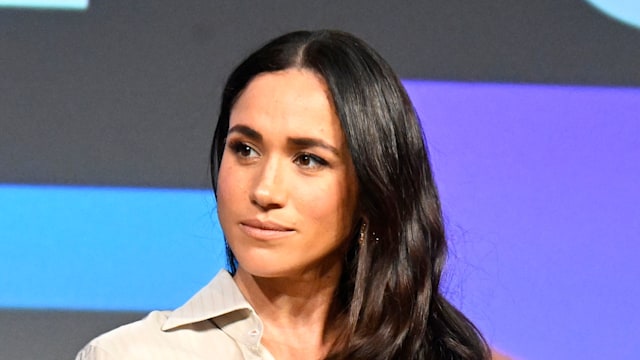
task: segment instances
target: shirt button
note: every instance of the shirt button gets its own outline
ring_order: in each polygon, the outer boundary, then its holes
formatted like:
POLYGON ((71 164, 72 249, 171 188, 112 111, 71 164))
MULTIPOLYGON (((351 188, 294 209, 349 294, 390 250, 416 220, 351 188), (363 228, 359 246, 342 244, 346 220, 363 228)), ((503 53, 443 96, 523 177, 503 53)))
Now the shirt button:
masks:
POLYGON ((254 329, 250 331, 249 334, 250 336, 254 337, 259 335, 259 330, 255 329, 254 329))

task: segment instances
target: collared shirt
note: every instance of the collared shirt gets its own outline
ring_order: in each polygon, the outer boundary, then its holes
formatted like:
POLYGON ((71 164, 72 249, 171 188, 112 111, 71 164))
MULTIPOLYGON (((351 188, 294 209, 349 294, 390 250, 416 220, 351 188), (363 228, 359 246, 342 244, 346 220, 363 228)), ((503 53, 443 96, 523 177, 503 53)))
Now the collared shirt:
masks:
POLYGON ((107 360, 150 359, 157 360, 180 359, 257 359, 275 360, 268 350, 260 343, 264 325, 251 306, 244 297, 228 272, 221 270, 213 280, 182 306, 174 311, 154 311, 142 320, 120 327, 94 339, 78 353, 76 360, 107 360))

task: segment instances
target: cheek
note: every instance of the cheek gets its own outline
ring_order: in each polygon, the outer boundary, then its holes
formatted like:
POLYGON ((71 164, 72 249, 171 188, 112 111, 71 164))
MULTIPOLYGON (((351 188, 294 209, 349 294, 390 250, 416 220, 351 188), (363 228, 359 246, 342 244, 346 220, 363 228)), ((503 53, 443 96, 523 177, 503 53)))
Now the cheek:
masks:
MULTIPOLYGON (((352 192, 348 187, 345 182, 338 181, 315 185, 314 191, 298 191, 298 208, 303 215, 310 221, 322 226, 326 230, 333 228, 338 232, 342 232, 349 228, 352 220, 355 204, 352 192)), ((299 189, 306 188, 301 186, 299 189)))
POLYGON ((223 157, 218 174, 216 198, 217 200, 218 213, 222 217, 225 213, 233 208, 233 204, 239 200, 238 197, 242 190, 243 186, 238 181, 238 177, 235 173, 235 169, 229 161, 225 161, 225 157, 223 157))
POLYGON ((228 170, 226 165, 225 167, 225 162, 223 158, 218 171, 216 189, 216 196, 219 202, 222 197, 227 193, 228 183, 228 170))

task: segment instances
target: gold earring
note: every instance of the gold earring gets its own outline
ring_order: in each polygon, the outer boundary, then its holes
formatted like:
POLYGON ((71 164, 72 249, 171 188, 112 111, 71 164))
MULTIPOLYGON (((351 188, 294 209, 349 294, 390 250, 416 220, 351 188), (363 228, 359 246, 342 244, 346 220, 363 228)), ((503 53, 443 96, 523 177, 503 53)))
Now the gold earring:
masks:
POLYGON ((366 239, 366 235, 367 225, 365 221, 363 221, 360 228, 360 234, 359 241, 358 241, 360 246, 364 245, 366 239))

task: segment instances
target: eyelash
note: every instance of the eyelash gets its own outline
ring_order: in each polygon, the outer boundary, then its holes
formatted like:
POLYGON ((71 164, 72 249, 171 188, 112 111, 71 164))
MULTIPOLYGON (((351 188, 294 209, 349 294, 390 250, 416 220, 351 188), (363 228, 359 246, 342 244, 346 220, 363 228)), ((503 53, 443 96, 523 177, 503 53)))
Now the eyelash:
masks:
POLYGON ((294 158, 294 163, 307 169, 317 169, 325 167, 328 165, 328 162, 322 158, 312 154, 308 153, 302 153, 298 155, 294 158), (308 161, 312 161, 317 163, 317 165, 302 165, 301 162, 304 157, 308 161))
POLYGON ((239 141, 233 141, 228 144, 228 145, 231 150, 237 155, 243 158, 250 158, 250 154, 243 155, 242 152, 247 151, 256 153, 259 157, 259 154, 254 148, 247 144, 243 142, 239 141))
MULTIPOLYGON (((326 160, 316 155, 307 152, 303 152, 296 155, 293 161, 295 164, 305 169, 316 170, 328 166, 329 164, 326 160), (316 163, 315 165, 303 164, 303 162, 312 162, 316 163)), ((228 147, 238 156, 243 159, 250 159, 260 155, 253 147, 241 141, 232 141, 228 143, 228 147), (251 152, 255 153, 253 156, 251 152)))

